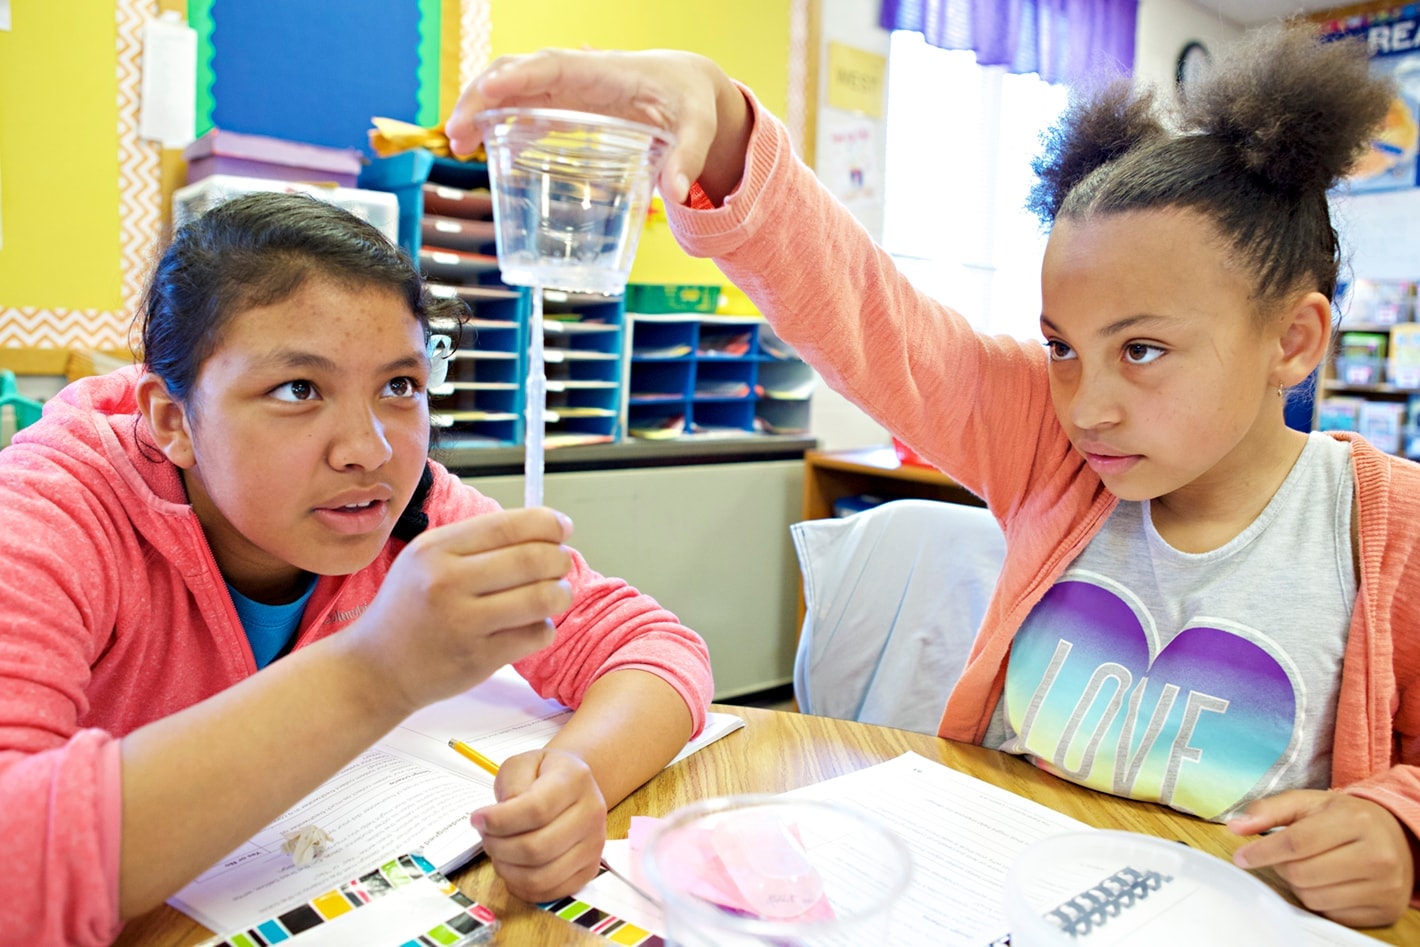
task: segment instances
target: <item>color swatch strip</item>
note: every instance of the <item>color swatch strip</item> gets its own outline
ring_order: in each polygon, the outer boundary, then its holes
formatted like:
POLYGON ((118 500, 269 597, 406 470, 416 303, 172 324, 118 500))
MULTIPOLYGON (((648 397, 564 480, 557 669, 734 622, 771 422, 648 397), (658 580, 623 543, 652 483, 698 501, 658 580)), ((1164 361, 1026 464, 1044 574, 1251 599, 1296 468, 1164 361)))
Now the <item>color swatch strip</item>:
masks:
POLYGON ((442 875, 422 855, 412 854, 392 859, 377 868, 249 929, 204 942, 200 947, 269 947, 280 944, 302 933, 373 902, 385 895, 422 878, 434 883, 459 911, 455 915, 399 947, 447 947, 481 941, 491 934, 497 925, 496 917, 488 908, 470 899, 442 875))
POLYGON ((553 902, 541 903, 539 907, 591 932, 598 934, 619 945, 653 947, 664 947, 663 938, 636 926, 590 904, 569 896, 553 902))

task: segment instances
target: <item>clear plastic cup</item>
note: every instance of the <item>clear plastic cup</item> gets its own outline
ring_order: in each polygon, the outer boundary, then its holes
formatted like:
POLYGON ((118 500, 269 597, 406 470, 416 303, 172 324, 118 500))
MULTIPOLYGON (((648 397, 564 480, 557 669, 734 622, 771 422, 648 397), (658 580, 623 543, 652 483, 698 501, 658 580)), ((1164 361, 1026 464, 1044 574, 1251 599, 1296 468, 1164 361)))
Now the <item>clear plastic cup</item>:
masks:
POLYGON ((1004 896, 1013 947, 1099 947, 1146 944, 1150 947, 1195 947, 1199 945, 1247 944, 1251 947, 1293 947, 1306 941, 1294 909, 1267 885, 1230 863, 1177 842, 1126 832, 1101 830, 1063 833, 1038 841, 1021 852, 1008 871, 1004 896))
POLYGON ((663 910, 666 943, 677 947, 757 947, 790 943, 806 947, 891 943, 891 909, 908 886, 911 870, 910 851, 891 829, 867 812, 835 802, 786 796, 750 795, 711 799, 689 805, 671 814, 648 839, 641 854, 641 872, 663 910))
POLYGON ((473 119, 483 134, 490 174, 499 264, 503 280, 509 284, 613 295, 624 292, 655 180, 675 142, 671 134, 650 126, 602 115, 555 109, 500 109, 481 112, 473 119))

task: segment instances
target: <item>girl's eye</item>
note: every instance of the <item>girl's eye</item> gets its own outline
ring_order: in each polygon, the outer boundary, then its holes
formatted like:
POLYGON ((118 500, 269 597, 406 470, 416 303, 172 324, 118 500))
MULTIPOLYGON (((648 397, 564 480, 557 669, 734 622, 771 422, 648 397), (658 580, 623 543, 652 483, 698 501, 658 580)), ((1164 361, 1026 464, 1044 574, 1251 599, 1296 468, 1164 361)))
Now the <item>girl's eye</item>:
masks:
POLYGON ((307 380, 295 380, 281 385, 272 390, 271 395, 281 401, 294 402, 303 402, 314 400, 317 396, 314 384, 307 380))
POLYGON ((1047 340, 1044 344, 1048 351, 1050 360, 1054 362, 1069 360, 1076 358, 1074 351, 1065 343, 1058 340, 1047 340))
POLYGON ((1162 347, 1136 341, 1125 346, 1124 351, 1126 361, 1134 365, 1141 365, 1150 363, 1163 355, 1165 351, 1162 347))
POLYGON ((391 380, 386 384, 384 394, 389 397, 400 399, 415 398, 420 392, 420 386, 413 378, 406 376, 401 376, 391 380))

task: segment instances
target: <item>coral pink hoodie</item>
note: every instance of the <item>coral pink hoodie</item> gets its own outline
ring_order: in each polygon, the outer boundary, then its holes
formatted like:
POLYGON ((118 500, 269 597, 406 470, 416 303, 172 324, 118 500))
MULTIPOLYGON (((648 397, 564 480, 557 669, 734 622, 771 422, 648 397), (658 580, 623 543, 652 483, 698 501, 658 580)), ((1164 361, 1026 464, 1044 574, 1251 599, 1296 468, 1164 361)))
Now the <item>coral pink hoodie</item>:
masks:
MULTIPOLYGON (((106 945, 118 934, 121 773, 118 737, 195 703, 257 672, 251 650, 175 467, 139 436, 142 424, 133 398, 134 368, 73 383, 47 405, 42 420, 19 433, 0 455, 0 778, 0 860, 9 866, 6 905, 0 912, 0 945, 106 945)), ((683 696, 699 732, 712 691, 708 652, 698 636, 624 581, 600 576, 574 555, 574 605, 558 619, 554 644, 515 665, 539 693, 576 708, 591 681, 613 668, 641 668, 662 676, 683 696)), ((320 577, 298 630, 297 648, 339 631, 365 610, 404 543, 392 539, 375 562, 353 575, 320 577)), ((499 508, 435 463, 435 481, 425 506, 432 527, 499 508)))
MULTIPOLYGON (((1008 544, 1003 570, 963 676, 947 701, 938 734, 967 743, 981 741, 1002 690, 1010 642, 1028 613, 1097 532, 1117 502, 1073 449, 1057 421, 1050 398, 1045 351, 1039 343, 976 334, 962 316, 917 291, 865 231, 793 154, 785 128, 746 92, 755 121, 742 183, 717 209, 697 191, 690 207, 670 206, 667 215, 682 246, 693 255, 713 257, 727 275, 757 303, 777 332, 839 390, 958 482, 983 498, 1003 527, 1008 544)), ((1334 743, 1332 785, 1383 805, 1420 836, 1420 493, 1420 465, 1379 452, 1360 437, 1337 434, 1350 441, 1357 489, 1359 589, 1345 654, 1334 743)))

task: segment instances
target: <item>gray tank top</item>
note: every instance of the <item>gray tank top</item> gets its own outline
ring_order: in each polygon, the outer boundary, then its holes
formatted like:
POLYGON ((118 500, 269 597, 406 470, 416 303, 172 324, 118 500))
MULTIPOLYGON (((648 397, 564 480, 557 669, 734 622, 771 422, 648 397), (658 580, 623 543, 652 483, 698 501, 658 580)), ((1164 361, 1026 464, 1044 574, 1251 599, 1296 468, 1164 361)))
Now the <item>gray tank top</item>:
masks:
POLYGON ((1148 502, 1120 502, 1100 532, 1031 612, 1012 642, 1005 687, 983 744, 1022 755, 1065 778, 1113 794, 1165 804, 1206 818, 1224 821, 1251 801, 1290 788, 1328 788, 1342 658, 1357 591, 1351 542, 1353 479, 1349 444, 1313 432, 1288 477, 1256 520, 1226 545, 1202 554, 1181 553, 1154 530, 1148 502))

